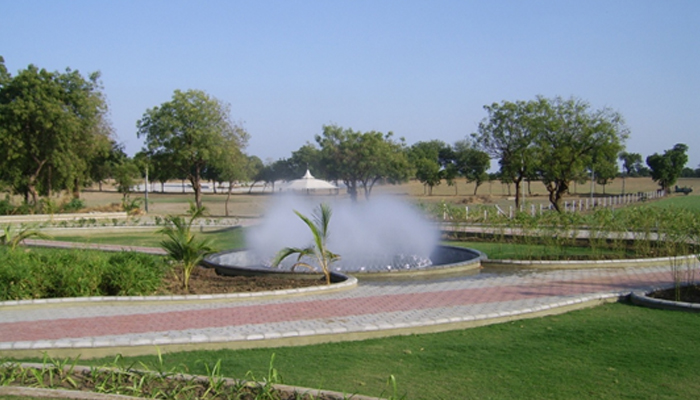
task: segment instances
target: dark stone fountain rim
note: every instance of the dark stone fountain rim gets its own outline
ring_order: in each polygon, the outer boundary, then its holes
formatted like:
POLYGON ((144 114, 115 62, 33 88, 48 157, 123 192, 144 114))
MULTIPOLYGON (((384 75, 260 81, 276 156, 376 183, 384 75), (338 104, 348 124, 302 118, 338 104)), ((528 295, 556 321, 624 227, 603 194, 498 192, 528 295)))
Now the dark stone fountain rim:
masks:
MULTIPOLYGON (((447 252, 465 255, 462 259, 442 263, 438 262, 428 267, 408 270, 376 271, 355 271, 331 272, 331 280, 336 282, 347 280, 347 275, 370 276, 389 276, 440 273, 464 270, 475 270, 481 268, 481 261, 489 258, 483 253, 475 249, 453 246, 437 245, 431 257, 445 257, 447 252), (441 253, 436 256, 436 252, 441 253)), ((205 257, 202 263, 205 267, 215 268, 217 273, 223 275, 256 276, 266 275, 271 276, 295 278, 317 278, 323 274, 319 271, 312 271, 300 270, 294 271, 274 269, 266 267, 244 266, 227 265, 216 262, 215 258, 228 254, 246 251, 248 249, 235 249, 215 253, 205 257)))

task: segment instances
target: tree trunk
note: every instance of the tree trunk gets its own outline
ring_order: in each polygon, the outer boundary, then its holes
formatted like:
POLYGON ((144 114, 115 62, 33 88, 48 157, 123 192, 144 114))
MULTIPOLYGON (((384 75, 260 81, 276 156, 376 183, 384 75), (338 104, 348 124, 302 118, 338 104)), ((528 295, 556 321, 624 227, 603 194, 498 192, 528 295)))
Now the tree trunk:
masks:
POLYGON ((230 198, 231 197, 232 187, 232 182, 229 182, 229 186, 227 196, 225 203, 225 216, 228 217, 229 215, 229 211, 228 207, 230 198))
POLYGON ((357 202, 357 190, 355 181, 345 181, 346 189, 347 187, 347 192, 353 202, 357 202))
POLYGON ((201 179, 197 173, 193 174, 195 175, 191 175, 189 179, 195 194, 195 205, 198 209, 202 207, 201 192, 201 188, 200 184, 201 182, 200 178, 201 179))
POLYGON ((75 199, 79 199, 80 197, 80 183, 78 178, 77 177, 74 181, 73 193, 73 198, 75 199))
POLYGON ((520 209, 521 193, 521 189, 522 178, 517 178, 513 180, 513 181, 515 188, 515 209, 518 210, 520 209))
POLYGON ((625 195, 625 188, 626 178, 624 175, 622 178, 623 181, 622 186, 622 195, 625 195))
POLYGON ((547 189, 549 192, 549 199, 551 203, 554 207, 559 213, 563 212, 561 205, 563 195, 567 192, 568 188, 568 183, 559 181, 559 182, 551 183, 547 185, 547 189))
POLYGON ((47 183, 47 197, 49 197, 50 198, 52 194, 52 166, 48 164, 47 169, 48 178, 47 183))

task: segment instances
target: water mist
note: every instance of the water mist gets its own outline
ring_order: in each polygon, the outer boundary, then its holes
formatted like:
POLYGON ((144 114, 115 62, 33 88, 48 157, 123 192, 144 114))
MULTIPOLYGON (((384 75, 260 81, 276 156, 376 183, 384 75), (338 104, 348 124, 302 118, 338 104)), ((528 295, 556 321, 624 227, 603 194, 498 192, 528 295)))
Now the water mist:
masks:
POLYGON ((309 228, 294 212, 295 210, 312 219, 321 202, 329 203, 332 211, 327 246, 329 250, 341 256, 341 261, 336 264, 334 270, 356 270, 363 271, 367 268, 388 270, 418 268, 430 265, 429 257, 437 245, 439 237, 437 229, 409 204, 392 198, 377 197, 365 202, 355 203, 345 200, 311 198, 301 196, 287 195, 274 198, 261 224, 252 228, 247 236, 249 249, 262 260, 269 260, 283 247, 307 247, 313 243, 313 237, 309 228))

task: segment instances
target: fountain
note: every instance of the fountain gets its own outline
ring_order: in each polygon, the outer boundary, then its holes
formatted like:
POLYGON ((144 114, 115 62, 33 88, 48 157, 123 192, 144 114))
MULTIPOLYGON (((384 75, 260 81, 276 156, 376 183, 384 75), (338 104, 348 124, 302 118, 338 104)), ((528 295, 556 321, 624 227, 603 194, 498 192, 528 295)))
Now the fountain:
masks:
MULTIPOLYGON (((370 201, 358 204, 339 201, 331 203, 333 213, 329 227, 328 248, 342 258, 331 265, 331 271, 336 274, 336 279, 345 274, 369 277, 398 276, 431 274, 480 269, 480 260, 486 257, 478 251, 464 248, 438 245, 439 233, 431 223, 423 218, 413 207, 394 199, 384 198, 374 198, 370 201)), ((270 267, 270 263, 276 252, 285 247, 305 247, 313 240, 307 225, 291 210, 296 210, 309 217, 318 203, 310 201, 308 197, 290 196, 281 196, 276 198, 259 226, 253 227, 247 235, 248 246, 246 250, 226 251, 211 255, 205 259, 205 265, 216 269, 220 275, 239 275, 318 276, 318 271, 314 273, 302 268, 292 269, 296 256, 289 257, 277 268, 270 267)))

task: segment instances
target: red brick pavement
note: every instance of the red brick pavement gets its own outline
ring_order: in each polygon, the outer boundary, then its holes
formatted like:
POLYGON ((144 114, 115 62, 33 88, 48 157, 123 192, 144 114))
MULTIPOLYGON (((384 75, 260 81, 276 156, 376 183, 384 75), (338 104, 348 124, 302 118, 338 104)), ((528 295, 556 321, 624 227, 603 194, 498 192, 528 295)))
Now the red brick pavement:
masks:
POLYGON ((73 338, 210 328, 350 316, 469 305, 499 302, 506 302, 551 296, 574 295, 589 293, 629 291, 636 288, 652 285, 669 283, 670 277, 667 272, 648 272, 644 273, 617 273, 606 275, 594 275, 590 277, 571 281, 536 279, 517 285, 387 295, 342 299, 314 300, 292 299, 282 304, 254 305, 235 304, 224 308, 194 311, 177 311, 115 316, 58 319, 43 321, 0 323, 0 342, 51 340, 73 338))

